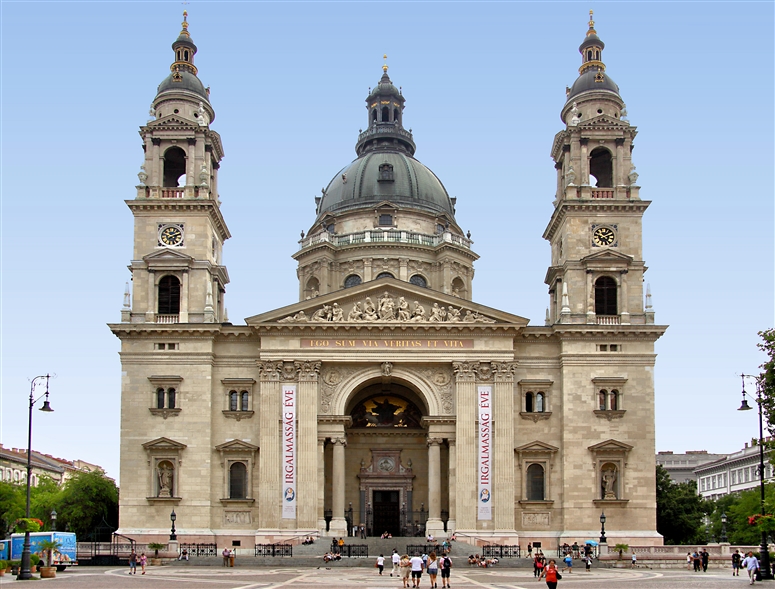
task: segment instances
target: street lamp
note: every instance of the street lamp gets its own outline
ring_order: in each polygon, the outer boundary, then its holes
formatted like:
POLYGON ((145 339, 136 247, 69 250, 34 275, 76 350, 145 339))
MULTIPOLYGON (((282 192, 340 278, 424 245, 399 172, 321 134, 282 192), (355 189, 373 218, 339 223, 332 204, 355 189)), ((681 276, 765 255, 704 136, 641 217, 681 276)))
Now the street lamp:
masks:
POLYGON ((52 531, 56 531, 56 525, 57 513, 54 508, 51 510, 50 516, 52 531))
POLYGON ((605 527, 606 517, 604 513, 602 511, 599 519, 601 524, 601 534, 599 542, 602 544, 606 544, 607 543, 607 539, 605 535, 605 527))
MULTIPOLYGON (((758 467, 760 478, 760 502, 761 514, 765 516, 765 474, 764 449, 762 395, 762 387, 761 379, 756 376, 741 374, 742 386, 742 402, 739 411, 744 411, 753 409, 748 404, 746 397, 747 396, 756 401, 758 406, 759 430, 759 467, 758 467), (756 383, 756 397, 752 396, 745 391, 745 378, 752 378, 756 383)), ((761 574, 763 579, 773 579, 769 556, 767 536, 767 532, 762 530, 761 537, 760 555, 761 557, 761 574)))
POLYGON ((170 519, 172 523, 170 538, 170 541, 177 541, 175 526, 176 516, 174 509, 173 509, 170 515, 170 519))
MULTIPOLYGON (((27 459, 26 502, 26 518, 30 519, 30 498, 31 476, 32 464, 31 466, 32 415, 32 411, 35 403, 45 396, 45 400, 40 410, 46 412, 53 412, 49 404, 49 384, 50 374, 37 376, 31 380, 31 385, 29 403, 28 436, 27 459), (34 392, 37 385, 42 379, 46 379, 46 392, 35 400, 34 396, 34 392)), ((33 578, 31 573, 30 566, 31 547, 30 542, 30 533, 26 525, 21 562, 21 567, 16 580, 29 580, 33 578)))
POLYGON ((727 517, 725 513, 722 513, 721 518, 722 527, 721 534, 721 542, 726 544, 727 540, 727 532, 726 527, 727 521, 727 517))

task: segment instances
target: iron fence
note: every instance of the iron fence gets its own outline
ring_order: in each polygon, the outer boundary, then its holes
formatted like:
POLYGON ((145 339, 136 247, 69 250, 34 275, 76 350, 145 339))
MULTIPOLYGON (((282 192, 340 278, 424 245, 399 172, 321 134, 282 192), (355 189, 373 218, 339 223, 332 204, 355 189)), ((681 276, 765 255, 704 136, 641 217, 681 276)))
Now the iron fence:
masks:
POLYGON ((337 553, 344 557, 368 557, 368 545, 351 544, 347 544, 340 546, 334 541, 331 548, 332 553, 336 554, 337 553))
POLYGON ((256 544, 254 552, 254 556, 269 557, 293 557, 293 546, 290 544, 256 544))
POLYGON ((520 545, 486 545, 482 547, 482 556, 486 558, 520 558, 520 545))
POLYGON ((179 551, 187 550, 189 557, 197 557, 218 556, 218 548, 216 543, 181 543, 179 546, 179 551))

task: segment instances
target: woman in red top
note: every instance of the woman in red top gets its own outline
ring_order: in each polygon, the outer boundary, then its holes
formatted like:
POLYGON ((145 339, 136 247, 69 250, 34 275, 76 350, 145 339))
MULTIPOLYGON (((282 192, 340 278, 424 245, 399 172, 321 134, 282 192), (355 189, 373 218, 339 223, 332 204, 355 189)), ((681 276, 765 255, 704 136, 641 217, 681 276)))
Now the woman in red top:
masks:
POLYGON ((547 586, 550 589, 556 589, 558 582, 559 578, 559 574, 556 565, 555 560, 551 559, 546 566, 543 571, 541 575, 542 578, 545 577, 547 586))

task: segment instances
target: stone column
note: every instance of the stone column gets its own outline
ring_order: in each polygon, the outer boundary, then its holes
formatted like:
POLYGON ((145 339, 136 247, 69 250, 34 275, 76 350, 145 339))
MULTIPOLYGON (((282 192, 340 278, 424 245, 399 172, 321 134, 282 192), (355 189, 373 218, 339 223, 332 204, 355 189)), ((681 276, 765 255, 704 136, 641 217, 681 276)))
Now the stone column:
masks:
POLYGON ((428 503, 429 509, 426 527, 426 532, 432 533, 435 536, 443 535, 443 524, 440 517, 441 499, 441 488, 440 481, 441 467, 440 446, 443 441, 442 439, 429 436, 427 441, 428 449, 428 503))
POLYGON ((586 274, 587 304, 586 319, 586 323, 591 324, 596 323, 595 300, 594 285, 592 279, 592 271, 587 269, 586 274))
POLYGON ((624 138, 620 137, 615 139, 616 153, 615 160, 616 164, 614 169, 613 185, 615 187, 626 185, 629 184, 625 180, 629 173, 629 169, 625 170, 624 157, 624 138))
POLYGON ((152 162, 151 169, 146 171, 150 176, 150 185, 158 187, 163 184, 163 158, 161 157, 160 150, 161 138, 151 138, 152 145, 151 154, 151 158, 152 162))
POLYGON ((493 363, 494 385, 493 395, 494 403, 493 411, 494 451, 493 501, 495 534, 501 536, 506 544, 516 543, 518 539, 515 527, 514 494, 514 425, 513 416, 515 411, 514 402, 514 363, 493 363))
POLYGON ((279 529, 281 495, 280 482, 281 459, 280 448, 281 441, 280 420, 281 416, 280 409, 281 390, 280 383, 280 373, 282 369, 282 362, 277 361, 267 362, 258 361, 258 366, 260 373, 258 406, 259 404, 260 432, 259 486, 258 497, 259 512, 258 524, 259 532, 276 534, 279 529))
POLYGON ((363 260, 364 266, 364 271, 363 282, 372 281, 372 262, 373 262, 372 258, 366 258, 363 260))
POLYGON ((408 258, 399 258, 399 279, 403 281, 409 281, 408 270, 408 258))
POLYGON ((627 276, 628 272, 627 270, 623 270, 620 274, 619 311, 621 320, 621 324, 626 325, 630 324, 629 299, 627 276))
POLYGON ((457 484, 456 475, 457 471, 456 442, 454 438, 448 439, 449 451, 449 471, 448 476, 449 486, 448 493, 449 505, 448 536, 456 531, 456 514, 457 510, 456 497, 457 484))
POLYGON ((317 440, 317 486, 318 490, 317 499, 317 528, 323 535, 326 527, 325 516, 325 437, 319 437, 317 440))
POLYGON ((153 270, 149 270, 147 273, 147 278, 148 282, 147 287, 147 304, 145 313, 146 317, 145 322, 150 323, 155 322, 155 318, 158 305, 156 294, 156 286, 155 282, 156 276, 153 270))
POLYGON ((182 274, 181 288, 180 297, 181 297, 180 304, 179 323, 188 323, 189 319, 190 295, 190 287, 189 272, 185 269, 182 274))
MULTIPOLYGON (((443 263, 443 276, 441 288, 441 291, 446 294, 451 294, 451 284, 452 280, 451 275, 451 264, 449 260, 445 260, 443 263)), ((469 294, 470 292, 470 284, 469 286, 469 294)))
POLYGON ((457 404, 456 437, 458 449, 457 454, 457 472, 463 475, 457 480, 456 503, 457 529, 461 531, 474 532, 477 526, 477 492, 476 475, 477 440, 476 425, 477 416, 476 383, 474 369, 478 364, 473 362, 454 362, 453 367, 456 379, 457 404))
POLYGON ((347 443, 343 433, 342 437, 332 438, 333 448, 333 472, 332 517, 330 528, 332 535, 347 536, 347 524, 344 516, 345 498, 345 448, 347 443))
POLYGON ((296 361, 294 365, 298 374, 299 383, 297 413, 298 432, 297 443, 297 529, 303 532, 315 530, 317 520, 318 494, 322 494, 323 490, 317 483, 318 474, 317 469, 317 399, 318 377, 321 363, 306 361, 302 362, 296 361))

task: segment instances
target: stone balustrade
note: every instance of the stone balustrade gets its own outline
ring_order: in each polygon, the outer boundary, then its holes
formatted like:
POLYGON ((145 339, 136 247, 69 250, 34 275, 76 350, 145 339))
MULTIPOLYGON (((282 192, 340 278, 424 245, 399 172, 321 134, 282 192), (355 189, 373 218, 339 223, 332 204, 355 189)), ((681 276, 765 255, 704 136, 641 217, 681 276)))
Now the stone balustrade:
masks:
POLYGON ((305 237, 299 241, 300 250, 321 243, 330 243, 335 246, 343 246, 367 243, 402 243, 434 247, 444 243, 451 243, 467 249, 471 248, 473 241, 461 235, 457 235, 447 231, 434 235, 391 229, 386 230, 380 229, 375 229, 345 234, 335 234, 325 231, 305 237))

